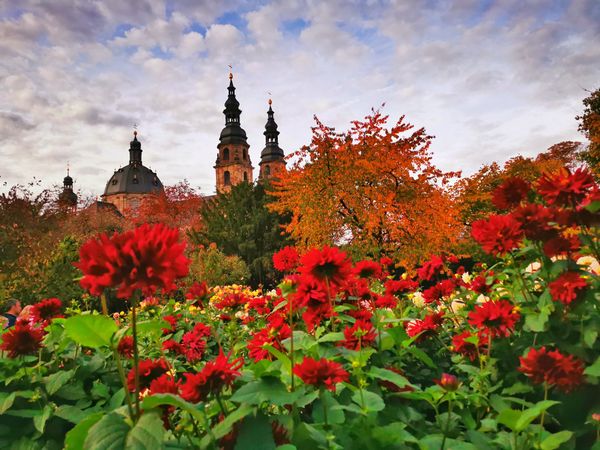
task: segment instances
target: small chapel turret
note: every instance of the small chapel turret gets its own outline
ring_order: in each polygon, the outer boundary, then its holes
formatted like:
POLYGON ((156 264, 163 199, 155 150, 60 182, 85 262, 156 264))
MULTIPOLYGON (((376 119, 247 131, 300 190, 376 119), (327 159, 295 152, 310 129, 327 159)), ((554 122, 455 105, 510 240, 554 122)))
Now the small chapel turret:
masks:
POLYGON ((223 112, 225 116, 225 126, 222 131, 219 139, 217 159, 214 167, 216 172, 216 187, 217 193, 229 192, 232 186, 244 182, 253 183, 253 167, 250 159, 249 150, 249 146, 245 130, 240 126, 240 119, 241 111, 239 107, 239 103, 235 95, 235 88, 233 82, 233 75, 230 71, 229 77, 230 81, 228 89, 228 95, 223 112))
POLYGON ((73 179, 70 175, 70 169, 67 164, 67 173, 63 180, 63 189, 59 196, 58 200, 60 207, 65 209, 71 211, 75 212, 77 208, 78 198, 77 194, 73 190, 73 179))

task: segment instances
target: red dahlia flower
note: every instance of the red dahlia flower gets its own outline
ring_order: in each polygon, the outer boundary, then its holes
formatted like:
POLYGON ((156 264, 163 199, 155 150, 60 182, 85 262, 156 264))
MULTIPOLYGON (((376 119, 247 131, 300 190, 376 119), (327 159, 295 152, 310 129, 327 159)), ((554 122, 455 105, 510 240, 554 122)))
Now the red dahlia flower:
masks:
POLYGON ((356 263, 353 269, 353 274, 359 278, 380 278, 382 274, 382 268, 380 264, 374 261, 370 260, 363 260, 356 263))
POLYGON ((306 309, 303 313, 303 317, 310 332, 326 317, 331 317, 334 313, 332 306, 328 299, 327 293, 324 286, 318 282, 303 280, 298 286, 293 298, 293 304, 294 308, 300 308, 305 307, 306 309))
POLYGON ((387 280, 384 284, 386 291, 386 295, 395 295, 407 292, 411 292, 418 288, 419 282, 408 279, 402 279, 400 280, 387 280))
POLYGON ((469 331, 465 331, 452 337, 452 350, 467 357, 472 361, 478 358, 478 356, 484 352, 487 346, 488 340, 484 333, 480 331, 478 334, 474 334, 469 331), (467 338, 471 338, 477 336, 478 338, 478 344, 466 341, 467 338))
POLYGON ((174 340, 170 339, 165 341, 162 344, 162 349, 166 352, 172 352, 176 354, 177 355, 183 354, 184 353, 184 349, 182 345, 174 340))
POLYGON ((445 279, 433 286, 423 291, 423 296, 426 303, 430 303, 441 300, 443 297, 447 297, 451 295, 457 285, 453 279, 445 279))
POLYGON ((566 305, 570 304, 574 301, 584 292, 587 287, 585 279, 575 272, 566 272, 562 274, 554 281, 549 284, 550 293, 554 301, 559 301, 566 305))
POLYGON ((555 386, 565 392, 569 392, 574 388, 583 383, 584 363, 571 355, 564 355, 557 351, 547 351, 545 347, 541 347, 538 351, 532 347, 525 357, 520 357, 520 367, 517 369, 522 372, 531 379, 533 383, 537 384, 546 383, 550 386, 555 386))
POLYGON ((383 295, 381 296, 377 296, 376 300, 375 301, 375 306, 378 308, 388 308, 393 309, 397 306, 398 302, 397 298, 395 296, 391 295, 383 295))
POLYGON ((537 190, 547 202, 550 206, 556 204, 560 206, 569 207, 575 207, 583 200, 595 185, 593 175, 585 169, 580 168, 572 173, 567 169, 553 174, 545 174, 537 181, 537 190))
POLYGON ((134 341, 131 335, 126 336, 122 337, 118 344, 117 349, 120 355, 128 358, 132 358, 134 353, 134 341))
MULTIPOLYGON (((169 367, 166 360, 161 358, 153 360, 151 359, 146 359, 139 361, 138 367, 139 373, 139 381, 140 391, 149 388, 152 381, 169 371, 169 367)), ((127 379, 128 388, 131 392, 135 392, 135 373, 134 368, 131 368, 128 374, 127 379)))
POLYGON ((546 240, 557 232, 549 223, 555 221, 555 211, 542 205, 534 203, 530 203, 519 207, 513 211, 511 215, 516 219, 527 238, 533 240, 546 240))
POLYGON ((492 195, 492 202, 498 209, 507 210, 519 205, 526 197, 530 189, 530 184, 526 181, 519 177, 510 177, 503 182, 500 186, 495 189, 492 195))
POLYGON ((522 242, 523 232, 519 223, 512 215, 492 215, 486 220, 478 220, 473 223, 471 233, 473 237, 482 247, 484 251, 495 256, 502 255, 517 247, 522 242))
POLYGON ((109 238, 105 233, 85 243, 80 249, 80 261, 74 265, 84 273, 80 285, 94 295, 101 295, 106 288, 117 288, 117 297, 122 298, 130 298, 136 289, 140 289, 144 295, 153 295, 158 288, 168 292, 175 288, 174 280, 186 276, 189 268, 189 261, 184 255, 185 243, 179 243, 179 230, 169 228, 162 224, 145 224, 135 229, 120 234, 116 233, 109 238))
POLYGON ((299 261, 300 257, 298 252, 296 248, 291 246, 287 246, 282 249, 273 255, 273 265, 276 270, 283 272, 289 272, 293 271, 297 268, 299 261))
POLYGON ((171 334, 176 332, 177 331, 177 327, 178 321, 182 316, 181 314, 177 314, 176 316, 170 315, 165 315, 162 319, 169 324, 169 328, 164 328, 162 329, 163 335, 171 334))
POLYGON ((349 377, 348 372, 344 370, 341 364, 323 358, 316 360, 306 356, 301 363, 295 365, 293 369, 294 374, 301 378, 305 384, 309 384, 319 388, 324 387, 334 392, 336 384, 347 381, 349 377))
POLYGON ((232 385, 234 380, 241 375, 239 371, 243 364, 243 360, 238 358, 230 362, 229 355, 224 355, 222 349, 214 361, 207 362, 201 371, 195 374, 185 373, 186 381, 182 387, 182 392, 181 396, 186 400, 195 403, 206 400, 208 393, 217 394, 224 388, 232 385))
POLYGON ((321 249, 313 249, 306 253, 301 259, 301 266, 298 271, 307 279, 320 283, 329 283, 330 287, 342 287, 351 273, 352 269, 351 263, 347 256, 347 254, 334 247, 325 246, 321 249))
POLYGON ((254 334, 247 344, 249 355, 255 362, 265 359, 272 360, 272 355, 264 346, 269 345, 282 352, 283 348, 280 343, 281 341, 290 337, 291 333, 290 327, 286 323, 282 323, 278 326, 275 326, 274 324, 255 333, 254 334))
POLYGON ((9 330, 2 335, 2 344, 0 345, 0 349, 7 352, 10 358, 15 358, 19 356, 37 353, 36 352, 42 347, 42 342, 44 335, 43 329, 33 328, 29 323, 25 322, 17 321, 14 327, 9 330))
POLYGON ((155 394, 168 393, 178 395, 180 390, 180 383, 176 382, 174 378, 167 374, 163 374, 157 378, 152 381, 149 388, 151 394, 155 394))
POLYGON ((417 270, 417 274, 419 278, 423 281, 428 281, 443 270, 443 266, 444 266, 442 258, 434 255, 430 260, 426 262, 417 270))
POLYGON ((204 353, 206 346, 206 342, 202 335, 198 334, 192 331, 186 333, 182 336, 181 345, 183 351, 187 360, 192 363, 199 361, 202 357, 204 353))
POLYGON ((193 302, 201 301, 208 295, 209 289, 206 282, 198 283, 199 282, 194 282, 187 292, 185 296, 188 301, 193 302))
POLYGON ((475 306, 474 310, 468 314, 468 321, 472 326, 490 333, 492 337, 506 337, 510 335, 513 330, 516 323, 519 319, 520 315, 511 303, 505 300, 500 300, 496 301, 488 301, 480 305, 475 306))
POLYGON ((64 317, 62 314, 62 302, 57 298, 48 298, 50 299, 45 299, 36 304, 32 306, 31 311, 31 316, 34 322, 46 325, 54 318, 60 317, 64 317))
POLYGON ((441 325, 444 319, 444 315, 443 311, 438 313, 433 313, 425 316, 423 320, 417 319, 407 323, 406 328, 406 332, 410 338, 420 335, 418 339, 419 341, 425 338, 432 336, 441 325))
POLYGON ((348 326, 343 331, 345 339, 339 344, 351 350, 359 350, 364 347, 372 345, 375 341, 376 337, 375 329, 370 321, 365 321, 357 320, 352 327, 348 326))

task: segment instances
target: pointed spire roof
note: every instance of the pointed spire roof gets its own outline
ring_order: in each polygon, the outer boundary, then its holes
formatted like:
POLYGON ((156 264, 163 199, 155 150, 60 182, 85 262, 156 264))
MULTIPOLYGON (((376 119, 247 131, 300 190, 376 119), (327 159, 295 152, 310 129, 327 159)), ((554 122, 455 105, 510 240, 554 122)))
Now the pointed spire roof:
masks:
POLYGON ((241 113, 240 104, 235 95, 235 87, 233 83, 233 75, 230 71, 229 76, 228 97, 225 103, 223 113, 225 116, 225 126, 221 133, 220 138, 221 145, 222 144, 242 143, 247 144, 247 136, 245 130, 242 129, 240 125, 240 117, 241 113))
POLYGON ((269 106, 267 113, 268 118, 265 126, 265 130, 263 134, 265 135, 265 147, 261 153, 261 163, 277 160, 283 160, 284 156, 284 151, 278 146, 278 137, 280 133, 274 118, 274 112, 272 108, 272 101, 270 98, 268 102, 269 106))
POLYGON ((137 164, 142 165, 142 155, 141 142, 137 138, 137 130, 134 130, 133 134, 134 136, 133 140, 130 143, 129 154, 130 152, 130 164, 137 164))

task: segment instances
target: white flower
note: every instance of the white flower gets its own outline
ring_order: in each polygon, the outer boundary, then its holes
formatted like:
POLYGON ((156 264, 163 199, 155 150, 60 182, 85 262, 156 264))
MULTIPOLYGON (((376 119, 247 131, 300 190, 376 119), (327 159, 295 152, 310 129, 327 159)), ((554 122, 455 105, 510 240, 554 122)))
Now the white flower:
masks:
POLYGON ((477 297, 476 302, 476 303, 480 303, 478 304, 484 303, 490 301, 490 299, 489 297, 482 294, 481 294, 477 297))
POLYGON ((464 272, 462 275, 462 281, 466 284, 470 284, 472 280, 472 277, 470 273, 468 272, 464 272))
POLYGON ((534 273, 540 270, 541 266, 541 263, 537 261, 534 261, 526 267, 525 272, 528 273, 534 273))
POLYGON ((425 300, 422 293, 420 292, 415 292, 412 297, 413 304, 418 307, 424 307, 425 305, 425 300))
POLYGON ((582 266, 589 272, 596 275, 600 275, 600 263, 592 256, 587 255, 581 257, 577 260, 577 264, 582 266))

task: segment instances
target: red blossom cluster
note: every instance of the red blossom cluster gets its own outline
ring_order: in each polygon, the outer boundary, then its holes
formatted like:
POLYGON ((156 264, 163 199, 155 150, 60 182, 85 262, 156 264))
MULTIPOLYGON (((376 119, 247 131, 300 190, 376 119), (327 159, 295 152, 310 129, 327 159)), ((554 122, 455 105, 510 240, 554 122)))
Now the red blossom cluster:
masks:
POLYGON ((341 364, 322 358, 319 361, 309 357, 305 357, 301 363, 295 365, 293 369, 293 373, 302 379, 305 384, 309 384, 319 388, 323 387, 331 391, 335 391, 336 384, 347 381, 349 377, 348 372, 344 370, 341 364))
POLYGON ((291 329, 285 321, 285 315, 275 313, 268 318, 268 323, 266 327, 254 333, 248 342, 247 347, 249 351, 249 356, 256 362, 265 359, 272 360, 272 355, 265 347, 267 344, 280 351, 284 350, 281 342, 291 336, 291 329))
POLYGON ((7 352, 8 356, 12 358, 36 353, 42 346, 42 341, 44 337, 43 329, 34 327, 27 322, 17 321, 16 325, 2 335, 2 344, 0 344, 0 349, 7 352))
POLYGON ((500 300, 496 301, 488 301, 476 306, 468 315, 468 323, 492 337, 506 337, 510 335, 514 329, 516 323, 520 318, 520 314, 512 304, 506 300, 500 300))
POLYGON ((181 389, 181 396, 186 400, 195 403, 206 400, 209 394, 218 395, 224 388, 232 385, 234 380, 241 375, 239 371, 243 364, 243 359, 239 358, 229 361, 230 355, 225 355, 221 350, 218 356, 212 361, 207 362, 201 371, 195 374, 189 373, 185 373, 186 380, 181 389))
POLYGON ((117 297, 122 298, 130 298, 135 290, 140 290, 145 295, 152 296, 159 288, 166 293, 176 288, 174 281, 188 274, 189 261, 184 255, 185 243, 179 242, 179 230, 169 228, 162 224, 145 224, 135 229, 122 233, 114 233, 111 238, 104 234, 83 244, 80 249, 80 261, 74 265, 84 273, 79 283, 93 295, 100 295, 108 288, 117 288, 117 297))
POLYGON ((62 313, 62 302, 57 298, 49 298, 41 301, 31 307, 31 317, 34 322, 40 324, 43 328, 50 323, 53 318, 64 317, 62 313))
POLYGON ((544 347, 537 349, 531 348, 525 357, 520 357, 520 365, 519 370, 531 379, 533 383, 538 384, 547 383, 548 386, 555 386, 565 392, 569 392, 583 383, 583 375, 584 367, 583 362, 577 359, 572 355, 564 355, 557 350, 549 351, 544 347))

